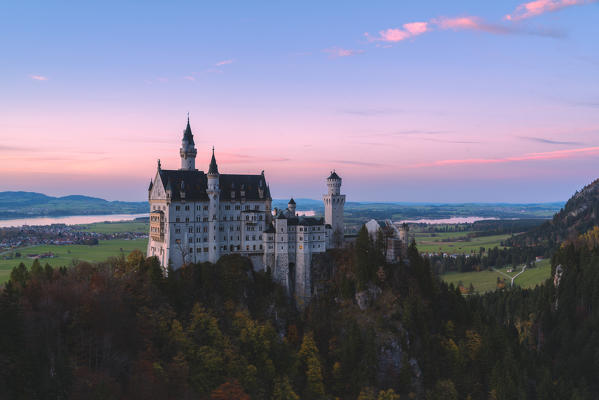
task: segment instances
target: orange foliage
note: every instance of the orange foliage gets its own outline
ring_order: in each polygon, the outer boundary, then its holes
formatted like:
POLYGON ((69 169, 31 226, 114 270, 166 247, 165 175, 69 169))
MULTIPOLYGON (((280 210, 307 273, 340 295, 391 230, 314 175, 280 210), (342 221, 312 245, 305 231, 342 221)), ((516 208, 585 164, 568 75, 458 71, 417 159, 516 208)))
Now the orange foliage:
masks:
POLYGON ((210 396, 211 400, 250 400, 250 396, 244 392, 242 387, 237 380, 233 380, 224 383, 217 388, 212 392, 210 396))

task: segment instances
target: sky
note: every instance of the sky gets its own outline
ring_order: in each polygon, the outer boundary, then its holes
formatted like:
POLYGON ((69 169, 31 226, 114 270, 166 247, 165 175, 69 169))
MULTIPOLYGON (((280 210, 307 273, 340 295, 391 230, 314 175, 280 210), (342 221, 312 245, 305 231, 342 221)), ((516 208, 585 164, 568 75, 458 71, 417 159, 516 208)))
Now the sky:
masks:
POLYGON ((343 179, 343 191, 350 201, 460 202, 539 202, 562 201, 599 176, 599 2, 587 0, 483 1, 217 1, 24 1, 0 3, 0 190, 30 190, 53 195, 84 194, 115 200, 144 201, 159 158, 164 169, 178 169, 182 134, 189 114, 198 154, 195 165, 206 172, 213 145, 221 173, 259 173, 264 170, 274 198, 319 198, 326 190, 325 179, 333 168, 343 179))

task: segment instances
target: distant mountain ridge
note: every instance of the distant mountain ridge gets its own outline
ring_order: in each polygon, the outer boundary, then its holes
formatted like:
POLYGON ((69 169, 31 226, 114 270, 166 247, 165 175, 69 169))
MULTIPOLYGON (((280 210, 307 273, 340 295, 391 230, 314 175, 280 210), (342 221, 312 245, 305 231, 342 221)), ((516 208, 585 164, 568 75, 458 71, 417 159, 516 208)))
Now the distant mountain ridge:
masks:
POLYGON ((35 192, 15 191, 0 192, 0 219, 9 219, 33 217, 56 216, 116 214, 126 214, 143 213, 148 211, 148 202, 141 202, 109 201, 104 199, 81 195, 71 195, 60 197, 55 197, 35 192))

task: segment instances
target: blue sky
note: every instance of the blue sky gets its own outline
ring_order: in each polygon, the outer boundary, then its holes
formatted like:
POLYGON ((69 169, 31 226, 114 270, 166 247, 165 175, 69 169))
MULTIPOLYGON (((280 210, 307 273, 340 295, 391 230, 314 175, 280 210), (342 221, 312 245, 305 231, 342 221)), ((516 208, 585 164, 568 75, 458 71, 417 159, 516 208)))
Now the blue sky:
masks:
POLYGON ((16 2, 0 5, 0 182, 0 190, 29 190, 55 194, 88 194, 112 199, 143 200, 158 157, 166 168, 176 168, 181 135, 189 111, 198 149, 198 168, 206 168, 214 144, 221 172, 258 173, 264 169, 275 197, 318 197, 325 190, 323 180, 334 167, 344 178, 345 191, 353 200, 428 201, 495 201, 530 202, 563 200, 596 177, 599 163, 599 3, 585 0, 485 1, 270 2, 16 2))

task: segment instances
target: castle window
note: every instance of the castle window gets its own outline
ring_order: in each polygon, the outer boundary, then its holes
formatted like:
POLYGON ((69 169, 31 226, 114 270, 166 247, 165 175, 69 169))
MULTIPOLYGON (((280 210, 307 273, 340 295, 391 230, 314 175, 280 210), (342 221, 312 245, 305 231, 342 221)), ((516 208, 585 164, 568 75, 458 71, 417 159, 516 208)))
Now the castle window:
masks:
POLYGON ((208 252, 209 248, 208 250, 208 247, 204 247, 204 252, 208 252))
POLYGON ((200 253, 201 252, 201 248, 199 247, 197 247, 196 250, 197 253, 200 253))
POLYGON ((190 253, 193 253, 193 248, 190 247, 189 250, 190 253))
POLYGON ((201 242, 201 238, 199 237, 197 237, 196 240, 196 242, 201 242))
POLYGON ((180 244, 181 242, 181 240, 179 239, 177 239, 175 240, 176 244, 180 244))
POLYGON ((301 237, 299 237, 299 240, 302 241, 304 239, 301 237))
POLYGON ((246 245, 246 251, 249 251, 249 245, 246 245))
POLYGON ((189 238, 189 243, 193 243, 193 238, 189 238))
POLYGON ((190 210, 190 206, 188 205, 186 205, 185 208, 186 211, 189 211, 190 210))
POLYGON ((253 250, 256 250, 256 245, 253 245, 253 250))
POLYGON ((175 231, 175 233, 178 233, 176 234, 180 233, 180 228, 176 228, 175 231))
POLYGON ((208 230, 208 227, 206 226, 203 227, 203 231, 205 234, 208 230))
POLYGON ((204 205, 203 208, 203 210, 207 211, 208 210, 208 206, 206 205, 204 205))
POLYGON ((250 206, 249 205, 245 205, 245 210, 250 210, 250 206))
POLYGON ((262 240, 262 235, 259 235, 259 240, 262 240))
POLYGON ((180 206, 176 205, 178 206, 175 207, 176 211, 180 211, 180 206))
POLYGON ((176 222, 180 222, 180 218, 178 217, 176 217, 176 222))
POLYGON ((263 248, 263 246, 261 243, 259 246, 260 250, 264 249, 263 248))
POLYGON ((201 222, 201 217, 199 216, 196 217, 196 222, 201 222))
POLYGON ((301 231, 303 231, 303 228, 301 227, 298 229, 301 231))
POLYGON ((223 221, 227 221, 227 216, 223 216, 223 221))
POLYGON ((240 205, 235 205, 235 210, 240 210, 240 205))
POLYGON ((240 221, 240 215, 237 215, 237 220, 240 221))
POLYGON ((252 237, 252 240, 256 240, 256 236, 254 234, 252 237))
POLYGON ((203 217, 203 222, 208 222, 208 217, 203 217))
POLYGON ((225 205, 225 210, 230 210, 230 205, 225 205))
POLYGON ((208 241, 207 237, 204 237, 203 240, 205 242, 207 242, 208 241))
POLYGON ((259 215, 258 220, 261 221, 262 221, 263 217, 262 215, 259 215))
POLYGON ((260 206, 259 205, 255 205, 255 210, 260 210, 260 206))
POLYGON ((224 227, 222 226, 221 227, 220 225, 219 230, 221 233, 224 229, 224 227))
POLYGON ((249 241, 249 235, 246 235, 246 236, 245 240, 248 241, 249 241))
POLYGON ((199 211, 201 210, 201 206, 199 205, 197 205, 196 210, 199 211))
POLYGON ((189 233, 193 233, 193 227, 189 227, 188 230, 189 233))

